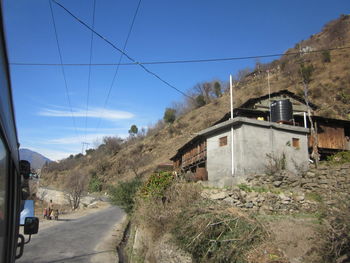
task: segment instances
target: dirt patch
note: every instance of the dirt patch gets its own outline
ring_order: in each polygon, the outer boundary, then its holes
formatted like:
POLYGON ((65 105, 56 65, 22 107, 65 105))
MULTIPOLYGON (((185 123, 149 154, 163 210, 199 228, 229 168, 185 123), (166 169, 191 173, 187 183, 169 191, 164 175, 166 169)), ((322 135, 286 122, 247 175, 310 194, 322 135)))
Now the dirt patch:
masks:
POLYGON ((285 257, 292 263, 300 263, 305 262, 304 258, 310 254, 310 253, 316 245, 318 238, 315 222, 314 224, 311 219, 286 218, 268 223, 272 234, 274 235, 276 244, 280 251, 283 251, 285 257))

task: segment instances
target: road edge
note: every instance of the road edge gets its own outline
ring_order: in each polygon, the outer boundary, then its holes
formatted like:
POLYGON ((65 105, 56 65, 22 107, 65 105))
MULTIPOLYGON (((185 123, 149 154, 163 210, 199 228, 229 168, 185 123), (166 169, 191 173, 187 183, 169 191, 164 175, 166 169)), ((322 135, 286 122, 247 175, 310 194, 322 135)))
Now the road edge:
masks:
POLYGON ((127 214, 124 214, 122 218, 114 225, 112 227, 107 233, 107 234, 99 243, 95 248, 96 254, 91 259, 91 263, 98 263, 102 262, 109 263, 119 263, 119 259, 116 247, 122 242, 124 234, 125 229, 129 222, 129 218, 127 214))

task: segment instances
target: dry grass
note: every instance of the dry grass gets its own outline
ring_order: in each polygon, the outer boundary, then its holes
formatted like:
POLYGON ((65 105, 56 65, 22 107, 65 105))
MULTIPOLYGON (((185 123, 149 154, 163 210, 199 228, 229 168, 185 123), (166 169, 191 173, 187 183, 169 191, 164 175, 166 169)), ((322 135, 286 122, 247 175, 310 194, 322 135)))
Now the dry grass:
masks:
POLYGON ((257 221, 254 217, 243 212, 237 208, 235 208, 214 202, 205 201, 200 198, 200 188, 198 184, 188 183, 180 181, 175 183, 164 193, 163 197, 153 198, 138 198, 137 203, 137 207, 133 216, 135 223, 140 227, 147 228, 154 243, 168 233, 172 233, 175 243, 184 250, 191 254, 195 262, 246 262, 246 253, 262 242, 268 234, 264 226, 257 221))
POLYGON ((134 214, 135 222, 140 225, 146 225, 153 233, 156 238, 158 235, 163 233, 173 225, 175 217, 187 208, 192 202, 196 202, 200 197, 200 189, 198 185, 182 182, 178 182, 171 185, 164 195, 165 199, 160 197, 150 198, 146 198, 138 197, 136 203, 136 210, 134 214))

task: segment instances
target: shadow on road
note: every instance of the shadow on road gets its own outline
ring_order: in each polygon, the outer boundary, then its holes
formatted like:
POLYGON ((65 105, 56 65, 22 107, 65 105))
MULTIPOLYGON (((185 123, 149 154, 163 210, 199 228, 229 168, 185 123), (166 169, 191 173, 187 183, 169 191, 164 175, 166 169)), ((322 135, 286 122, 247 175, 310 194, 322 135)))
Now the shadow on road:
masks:
POLYGON ((100 251, 84 254, 71 257, 58 259, 51 261, 47 261, 47 263, 52 263, 65 262, 69 262, 70 260, 74 260, 80 258, 92 256, 98 254, 104 253, 115 252, 115 250, 106 250, 104 251, 100 251))
POLYGON ((66 222, 71 221, 75 221, 75 219, 59 219, 56 221, 66 222))

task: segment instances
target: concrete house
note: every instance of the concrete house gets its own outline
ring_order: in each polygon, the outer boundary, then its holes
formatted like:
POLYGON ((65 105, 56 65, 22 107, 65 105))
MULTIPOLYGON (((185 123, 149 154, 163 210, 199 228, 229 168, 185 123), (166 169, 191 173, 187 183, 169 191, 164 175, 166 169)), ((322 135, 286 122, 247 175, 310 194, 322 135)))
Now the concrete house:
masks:
MULTIPOLYGON (((270 122, 269 101, 269 95, 249 100, 233 111, 234 118, 230 119, 230 113, 228 113, 211 127, 201 131, 193 138, 179 149, 175 155, 171 158, 177 171, 194 173, 197 180, 208 180, 210 184, 221 186, 238 183, 248 175, 258 173, 263 173, 271 158, 286 159, 287 170, 295 171, 297 166, 307 168, 309 161, 309 153, 312 143, 309 137, 309 130, 310 124, 304 113, 307 109, 303 99, 288 91, 282 91, 270 94, 270 99, 279 101, 288 100, 288 105, 291 105, 291 111, 287 119, 279 121, 270 122)), ((313 116, 314 121, 319 128, 319 146, 327 146, 320 149, 327 153, 347 149, 347 140, 350 126, 350 122, 313 116)), ((317 109, 317 105, 309 104, 313 110, 317 109)))
POLYGON ((263 173, 269 161, 268 155, 274 158, 286 158, 287 169, 294 171, 295 167, 293 164, 300 166, 308 166, 308 154, 307 137, 309 130, 305 128, 251 119, 244 117, 237 117, 233 119, 226 121, 201 131, 194 141, 198 141, 196 146, 191 148, 191 154, 184 158, 180 152, 171 159, 178 162, 175 167, 180 168, 184 171, 191 171, 195 173, 198 179, 207 180, 212 184, 220 186, 230 185, 233 183, 238 183, 247 175, 257 173, 263 173), (205 146, 201 152, 200 148, 200 144, 205 146), (233 141, 231 135, 231 128, 233 128, 233 141), (233 149, 233 156, 231 152, 231 146, 233 149), (233 159, 233 170, 232 167, 232 157, 233 159))

